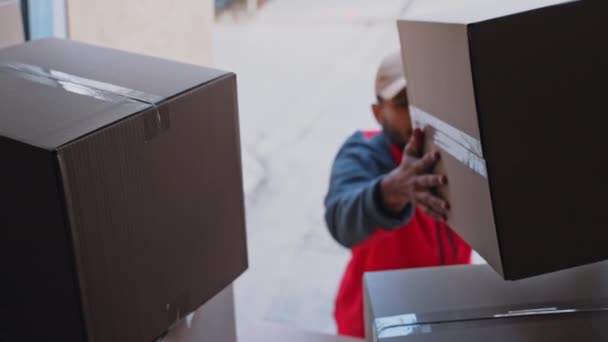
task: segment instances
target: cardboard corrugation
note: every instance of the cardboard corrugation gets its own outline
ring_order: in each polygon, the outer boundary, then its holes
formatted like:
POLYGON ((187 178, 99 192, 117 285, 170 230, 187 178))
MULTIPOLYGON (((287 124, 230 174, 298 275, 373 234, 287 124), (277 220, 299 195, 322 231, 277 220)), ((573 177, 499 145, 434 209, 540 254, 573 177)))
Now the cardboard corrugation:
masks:
POLYGON ((0 63, 21 62, 158 95, 165 99, 157 105, 130 106, 131 101, 108 102, 19 78, 0 71, 0 82, 14 93, 27 96, 0 96, 4 110, 0 115, 0 146, 11 163, 1 171, 4 189, 1 202, 11 209, 4 221, 13 230, 3 231, 1 265, 17 276, 0 285, 3 293, 12 293, 7 314, 10 323, 0 327, 0 336, 18 336, 19 341, 61 340, 70 341, 152 341, 227 286, 247 268, 247 256, 236 93, 236 78, 234 74, 125 53, 62 40, 43 40, 0 51, 0 63), (153 133, 146 128, 151 116, 158 125, 153 133), (29 137, 24 143, 18 139, 29 137))

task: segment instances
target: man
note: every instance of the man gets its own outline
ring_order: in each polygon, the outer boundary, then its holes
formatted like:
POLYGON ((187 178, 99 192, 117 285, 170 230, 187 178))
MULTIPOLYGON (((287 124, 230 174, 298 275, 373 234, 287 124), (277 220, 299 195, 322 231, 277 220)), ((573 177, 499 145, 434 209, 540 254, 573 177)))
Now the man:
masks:
POLYGON ((394 54, 383 60, 376 75, 376 88, 377 102, 371 106, 375 117, 382 128, 381 132, 357 132, 348 139, 339 151, 332 169, 329 191, 325 200, 325 219, 332 236, 342 245, 352 250, 352 257, 344 274, 336 300, 335 315, 339 334, 360 337, 364 337, 363 308, 363 272, 384 270, 471 263, 471 248, 444 224, 449 208, 449 203, 435 195, 435 188, 448 184, 445 175, 432 174, 432 169, 441 156, 438 152, 430 152, 421 157, 423 138, 421 130, 412 130, 406 90, 406 83, 399 54, 394 54))

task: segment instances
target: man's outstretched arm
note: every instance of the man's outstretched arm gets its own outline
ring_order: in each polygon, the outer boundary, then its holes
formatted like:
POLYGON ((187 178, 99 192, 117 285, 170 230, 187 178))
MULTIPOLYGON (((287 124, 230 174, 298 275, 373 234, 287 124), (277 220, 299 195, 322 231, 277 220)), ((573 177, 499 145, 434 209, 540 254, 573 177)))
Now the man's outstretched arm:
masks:
POLYGON ((364 241, 378 228, 390 230, 406 224, 412 218, 414 205, 418 205, 431 216, 442 219, 446 216, 449 204, 432 193, 431 189, 447 183, 445 176, 429 174, 439 157, 438 152, 429 153, 421 158, 417 158, 422 145, 422 135, 420 131, 416 131, 405 152, 402 163, 388 174, 382 175, 366 156, 373 152, 368 144, 363 143, 354 137, 345 143, 335 160, 332 170, 329 190, 325 202, 325 220, 334 239, 344 246, 350 248, 364 241))

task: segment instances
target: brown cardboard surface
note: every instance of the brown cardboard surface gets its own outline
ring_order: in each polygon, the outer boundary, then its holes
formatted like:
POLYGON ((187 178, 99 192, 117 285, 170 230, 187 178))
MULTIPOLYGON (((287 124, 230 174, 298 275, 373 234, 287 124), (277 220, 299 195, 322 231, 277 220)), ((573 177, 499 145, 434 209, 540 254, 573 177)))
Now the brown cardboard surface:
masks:
POLYGON ((453 204, 448 223, 498 272, 510 281, 598 261, 608 258, 608 235, 603 228, 603 199, 608 190, 608 183, 599 180, 592 186, 578 186, 575 179, 602 179, 608 170, 608 157, 601 149, 605 127, 596 119, 603 114, 602 88, 608 72, 604 62, 608 48, 607 43, 598 40, 597 35, 604 22, 589 3, 555 0, 519 1, 509 2, 468 0, 458 4, 458 10, 450 11, 455 5, 443 0, 415 1, 399 24, 400 36, 414 121, 424 122, 416 119, 416 111, 427 113, 440 121, 444 128, 438 128, 436 123, 426 124, 428 149, 437 149, 444 155, 437 171, 448 174, 450 184, 440 192, 453 204), (444 132, 446 126, 457 138, 448 146, 440 144, 432 130, 444 132), (568 159, 594 160, 594 168, 581 168, 568 159), (470 166, 471 158, 484 167, 482 172, 470 166), (467 145, 472 138, 478 146, 467 145), (465 151, 457 156, 453 150, 465 151))
POLYGON ((304 331, 276 324, 268 323, 260 323, 242 336, 239 336, 239 342, 282 342, 286 341, 293 342, 361 342, 364 341, 360 339, 338 336, 334 336, 304 331))
MULTIPOLYGON (((74 275, 75 266, 71 249, 71 239, 66 229, 66 222, 61 201, 61 190, 56 182, 58 176, 53 155, 47 151, 20 143, 0 136, 0 153, 3 157, 2 166, 0 170, 0 185, 3 189, 0 198, 0 207, 2 208, 0 236, 0 264, 3 274, 0 286, 0 341, 38 341, 57 336, 64 341, 83 341, 84 332, 77 284, 74 275)), ((0 115, 6 115, 4 111, 0 111, 0 115)))
MULTIPOLYGON (((17 62, 40 67, 48 71, 57 71, 92 80, 128 88, 162 98, 169 99, 213 80, 226 76, 226 72, 149 57, 145 57, 112 49, 107 49, 86 44, 56 39, 48 39, 30 42, 24 45, 5 49, 0 55, 0 65, 17 62), (39 51, 46 51, 43 56, 39 51)), ((104 101, 88 96, 75 96, 60 85, 53 87, 7 75, 1 80, 0 88, 5 89, 10 86, 13 91, 0 93, 0 101, 4 107, 16 102, 23 113, 17 121, 8 116, 0 116, 0 124, 3 134, 12 134, 11 138, 47 149, 54 149, 88 133, 140 111, 148 105, 120 98, 116 101, 104 101), (58 107, 52 116, 47 114, 49 106, 58 107), (34 96, 38 101, 26 101, 34 96), (9 102, 15 95, 19 98, 9 102)))
POLYGON ((234 308, 234 297, 232 284, 215 296, 205 304, 175 326, 162 338, 155 342, 198 342, 209 341, 236 342, 236 326, 234 308))
POLYGON ((578 314, 556 317, 537 317, 526 319, 513 319, 497 321, 465 322, 438 326, 432 333, 403 337, 394 337, 379 340, 383 342, 485 342, 489 341, 496 342, 538 342, 605 341, 608 337, 608 331, 604 328, 608 322, 608 313, 596 313, 594 314, 578 314))
POLYGON ((23 23, 21 13, 20 1, 14 0, 0 0, 0 48, 19 44, 24 42, 24 38, 23 23))
POLYGON ((449 175, 449 186, 439 189, 439 194, 444 198, 450 199, 451 210, 448 223, 453 227, 457 227, 459 235, 475 248, 496 271, 502 274, 502 264, 499 253, 495 252, 498 245, 498 237, 495 230, 492 203, 487 179, 476 172, 471 172, 470 168, 452 156, 434 143, 436 133, 432 126, 426 126, 425 131, 425 151, 437 150, 441 153, 442 158, 435 171, 441 174, 449 175), (475 218, 472 223, 471 218, 475 218))
POLYGON ((442 113, 442 119, 451 125, 459 128, 476 139, 480 138, 476 109, 467 37, 467 27, 463 25, 448 24, 442 25, 403 21, 399 23, 402 42, 402 50, 403 58, 407 61, 405 67, 408 83, 408 97, 419 107, 431 113, 442 113), (440 97, 431 97, 426 94, 438 92, 446 94, 440 97))
POLYGON ((236 90, 236 78, 233 74, 59 40, 45 40, 0 51, 0 64, 7 61, 25 63, 160 96, 161 100, 155 106, 126 99, 101 100, 88 94, 70 91, 76 84, 61 82, 41 83, 0 70, 0 85, 9 91, 0 92, 0 146, 9 164, 0 169, 0 180, 3 190, 1 204, 10 210, 3 218, 3 226, 13 228, 4 231, 0 244, 0 266, 14 276, 0 285, 1 292, 8 295, 9 308, 0 314, 9 320, 0 324, 0 337, 18 335, 19 341, 59 340, 64 341, 152 341, 178 321, 221 291, 247 268, 247 260, 236 90))
MULTIPOLYGON (((367 273, 365 277, 365 309, 368 319, 366 329, 368 340, 372 337, 375 330, 372 326, 375 319, 407 314, 413 315, 418 324, 430 324, 432 333, 445 331, 438 326, 461 322, 451 326, 453 331, 468 327, 495 325, 503 324, 485 323, 481 322, 498 314, 520 311, 554 307, 559 309, 572 308, 596 308, 608 307, 608 263, 604 262, 513 282, 505 281, 487 265, 469 265, 367 273), (465 320, 473 323, 464 324, 465 320)), ((605 315, 601 315, 601 321, 605 321, 605 315)), ((501 323, 504 319, 494 320, 501 323)))

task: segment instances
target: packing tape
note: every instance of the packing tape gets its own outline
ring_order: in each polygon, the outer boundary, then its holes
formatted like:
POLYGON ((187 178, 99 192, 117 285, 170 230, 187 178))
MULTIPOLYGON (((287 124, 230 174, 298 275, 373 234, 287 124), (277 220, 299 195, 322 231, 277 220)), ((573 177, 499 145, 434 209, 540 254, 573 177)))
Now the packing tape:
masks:
POLYGON ((20 71, 16 69, 6 67, 0 64, 0 71, 4 72, 28 81, 44 85, 50 87, 59 88, 68 92, 93 98, 106 102, 117 104, 127 100, 122 96, 110 93, 104 92, 81 85, 69 82, 60 81, 36 74, 26 73, 20 71))
POLYGON ((386 338, 406 336, 429 333, 433 330, 429 324, 418 324, 417 319, 415 314, 406 314, 400 315, 379 318, 374 321, 374 325, 376 332, 374 339, 375 341, 386 338))
POLYGON ((419 108, 415 106, 410 106, 410 111, 414 127, 423 129, 428 126, 434 128, 433 141, 437 146, 481 176, 487 179, 487 168, 482 149, 481 142, 477 139, 458 129, 419 108))
POLYGON ((82 77, 56 70, 28 64, 15 62, 0 63, 0 71, 7 72, 26 80, 48 86, 62 89, 68 92, 115 104, 119 104, 125 101, 137 102, 147 106, 141 109, 153 107, 155 112, 153 117, 144 118, 145 122, 144 126, 146 141, 151 140, 161 132, 170 128, 169 114, 165 111, 161 111, 159 105, 165 98, 160 96, 112 84, 82 77))
POLYGON ((582 309, 573 309, 575 308, 563 309, 554 307, 552 308, 543 308, 527 310, 516 310, 510 311, 504 314, 497 314, 493 315, 493 318, 509 318, 529 316, 549 315, 564 314, 574 313, 581 312, 595 312, 608 311, 608 308, 582 309))
POLYGON ((110 94, 119 96, 139 102, 145 103, 154 106, 160 103, 164 98, 160 96, 147 93, 108 83, 81 77, 57 70, 43 68, 39 66, 16 62, 9 62, 7 63, 0 63, 0 67, 14 70, 24 74, 28 74, 42 77, 60 82, 59 84, 65 84, 74 85, 79 87, 88 89, 92 93, 110 94))
POLYGON ((416 314, 405 314, 378 318, 374 320, 375 335, 373 340, 377 341, 384 338, 407 336, 425 334, 433 332, 433 324, 441 324, 445 327, 445 323, 452 323, 495 320, 511 318, 535 316, 556 315, 583 313, 591 313, 608 312, 608 306, 602 304, 597 306, 581 307, 572 306, 568 307, 549 307, 515 310, 510 310, 504 313, 498 313, 486 315, 481 315, 476 317, 464 315, 463 317, 442 320, 438 319, 426 321, 421 321, 416 314))

